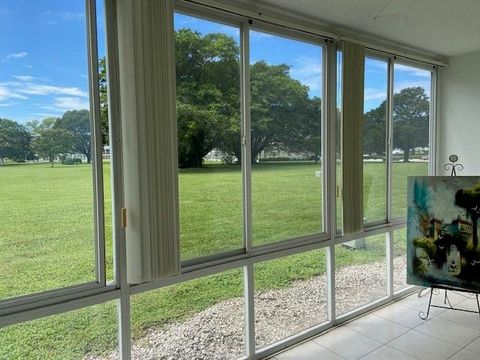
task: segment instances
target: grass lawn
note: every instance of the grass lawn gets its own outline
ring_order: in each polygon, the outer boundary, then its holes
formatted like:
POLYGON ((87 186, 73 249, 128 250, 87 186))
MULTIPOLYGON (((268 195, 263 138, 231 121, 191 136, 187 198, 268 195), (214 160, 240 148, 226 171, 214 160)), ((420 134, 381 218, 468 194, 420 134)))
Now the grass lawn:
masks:
MULTIPOLYGON (((94 261, 91 168, 86 165, 69 166, 56 164, 53 169, 47 164, 0 166, 0 212, 2 219, 0 230, 0 299, 95 280, 94 261)), ((236 249, 242 246, 242 225, 241 174, 237 166, 211 166, 201 169, 180 171, 181 254, 183 259, 236 249)), ((252 172, 253 243, 258 245, 304 234, 318 232, 321 227, 321 177, 315 176, 320 167, 312 162, 255 165, 252 172)), ((44 319, 0 329, 0 359, 77 359, 90 352, 101 353, 116 347, 116 328, 115 307, 112 302, 44 319)), ((221 300, 241 295, 243 287, 240 269, 134 296, 132 303, 132 323, 134 336, 139 337, 149 326, 160 325, 185 318, 221 300)), ((262 282, 256 284, 256 290, 289 286, 292 280, 308 278, 325 268, 325 258, 310 252, 295 256, 293 261, 274 261, 257 265, 255 269, 262 272, 262 282)), ((385 173, 380 163, 365 163, 365 192, 368 219, 382 218, 385 192, 377 190, 384 186, 385 173)), ((405 203, 407 175, 427 174, 427 163, 394 164, 394 181, 395 211, 401 212, 405 203)), ((340 246, 337 250, 337 266, 377 261, 385 251, 383 237, 364 251, 351 251, 340 246)), ((107 273, 112 276, 111 203, 110 192, 110 168, 107 162, 105 168, 107 255, 107 273)))

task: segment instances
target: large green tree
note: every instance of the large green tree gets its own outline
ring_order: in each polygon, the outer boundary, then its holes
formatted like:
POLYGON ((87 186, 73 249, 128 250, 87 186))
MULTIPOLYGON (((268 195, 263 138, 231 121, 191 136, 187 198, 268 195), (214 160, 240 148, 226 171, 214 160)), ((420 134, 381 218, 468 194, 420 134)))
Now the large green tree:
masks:
POLYGON ((16 160, 24 160, 30 151, 29 147, 30 141, 30 134, 24 126, 14 121, 0 118, 0 159, 3 165, 5 160, 3 159, 8 158, 16 160))
POLYGON ((106 58, 102 57, 99 61, 99 86, 100 104, 101 126, 102 140, 102 144, 105 145, 109 144, 109 135, 108 100, 107 73, 106 64, 106 58))
MULTIPOLYGON (((403 150, 403 160, 407 163, 409 160, 411 151, 417 147, 423 147, 428 146, 429 135, 429 98, 422 87, 408 87, 393 95, 393 147, 403 150)), ((368 153, 385 154, 386 100, 376 108, 371 110, 365 114, 364 133, 364 151, 368 153)))
POLYGON ((55 124, 55 128, 64 129, 70 132, 72 136, 71 143, 72 141, 72 147, 71 152, 73 152, 85 155, 88 163, 91 163, 91 155, 92 151, 91 146, 91 132, 89 112, 88 110, 72 110, 64 113, 62 117, 57 120, 55 124))
POLYGON ((315 105, 312 106, 311 100, 308 95, 308 87, 291 78, 288 65, 270 65, 263 61, 258 61, 252 65, 250 70, 251 92, 251 160, 255 161, 258 155, 264 150, 273 149, 288 149, 290 145, 298 145, 299 140, 308 136, 309 130, 308 123, 312 120, 320 125, 320 119, 319 114, 312 117, 310 111, 320 110, 320 108, 315 109, 315 105))
POLYGON ((74 138, 70 130, 57 126, 57 119, 53 118, 46 118, 40 123, 34 124, 35 131, 34 135, 34 139, 31 144, 32 149, 38 156, 49 160, 52 168, 54 165, 54 161, 57 156, 61 156, 67 154, 71 151, 74 144, 74 138))
POLYGON ((240 118, 239 87, 239 49, 234 39, 223 34, 215 33, 203 36, 199 33, 186 29, 180 29, 176 34, 176 73, 177 95, 177 112, 179 147, 179 167, 200 167, 205 156, 214 148, 225 147, 225 134, 233 127, 239 127, 240 118))

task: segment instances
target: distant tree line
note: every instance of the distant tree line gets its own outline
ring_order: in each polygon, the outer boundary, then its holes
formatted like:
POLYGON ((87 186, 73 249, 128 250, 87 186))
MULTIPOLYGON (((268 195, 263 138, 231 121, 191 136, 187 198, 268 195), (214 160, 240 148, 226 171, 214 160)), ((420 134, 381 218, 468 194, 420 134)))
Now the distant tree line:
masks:
POLYGON ((65 112, 61 118, 47 118, 42 121, 32 121, 25 124, 20 124, 12 120, 0 118, 0 159, 3 165, 6 158, 16 161, 24 161, 29 159, 33 159, 35 154, 40 157, 48 160, 53 167, 55 158, 64 156, 68 154, 81 154, 85 156, 88 163, 91 163, 91 150, 90 119, 88 110, 75 110, 65 112))
MULTIPOLYGON (((225 162, 242 161, 241 144, 240 61, 238 45, 233 38, 221 33, 201 34, 188 29, 181 29, 175 33, 176 47, 176 77, 179 168, 202 167, 205 156, 214 149, 221 151, 225 162)), ((250 66, 251 152, 250 162, 255 162, 262 151, 279 150, 308 155, 312 159, 318 160, 321 153, 321 98, 309 96, 309 88, 290 76, 290 66, 285 64, 273 65, 259 60, 250 66)), ((56 157, 71 153, 83 154, 91 162, 90 123, 88 110, 67 111, 60 119, 51 118, 23 125, 11 120, 0 119, 0 158, 3 164, 5 158, 16 160, 30 158, 35 154, 51 161, 56 157)), ((422 87, 411 87, 403 90, 393 96, 393 112, 394 148, 403 149, 404 161, 408 161, 413 149, 428 146, 429 99, 422 87)), ((364 153, 385 156, 386 101, 368 112, 364 116, 364 153)), ((99 64, 100 108, 103 144, 107 144, 109 139, 107 82, 105 59, 101 58, 99 64)))

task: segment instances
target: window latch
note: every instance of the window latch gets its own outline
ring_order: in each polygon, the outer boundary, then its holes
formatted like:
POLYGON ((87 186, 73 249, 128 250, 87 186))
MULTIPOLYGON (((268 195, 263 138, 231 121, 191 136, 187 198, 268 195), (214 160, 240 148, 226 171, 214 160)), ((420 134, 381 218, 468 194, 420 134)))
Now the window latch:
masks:
POLYGON ((121 211, 121 226, 122 228, 126 228, 127 226, 127 210, 126 208, 122 208, 121 211))

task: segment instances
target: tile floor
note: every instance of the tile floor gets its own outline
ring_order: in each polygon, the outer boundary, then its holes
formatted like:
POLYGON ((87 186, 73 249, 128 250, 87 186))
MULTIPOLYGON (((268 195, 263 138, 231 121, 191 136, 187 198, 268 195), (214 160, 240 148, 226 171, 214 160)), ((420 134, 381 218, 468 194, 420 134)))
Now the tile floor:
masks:
MULTIPOLYGON (((358 359, 367 360, 447 360, 480 360, 480 318, 478 314, 433 308, 430 313, 429 319, 425 321, 418 318, 418 312, 426 309, 428 302, 428 293, 420 299, 416 293, 395 303, 375 311, 277 355, 272 359, 279 360, 299 359, 304 360, 354 360, 358 359)), ((459 293, 449 292, 449 298, 452 305, 469 309, 476 309, 476 300, 459 293)), ((442 304, 444 291, 440 295, 434 296, 433 303, 442 304)))

